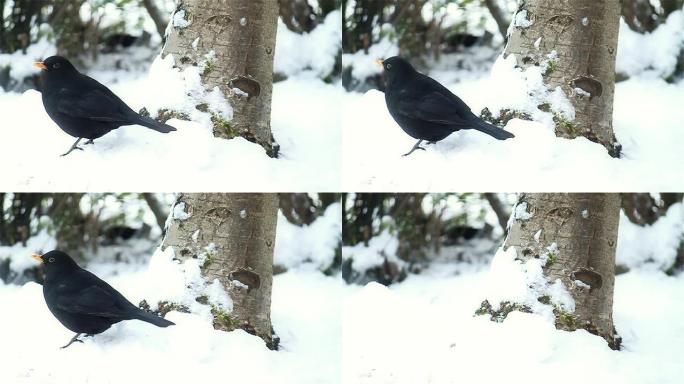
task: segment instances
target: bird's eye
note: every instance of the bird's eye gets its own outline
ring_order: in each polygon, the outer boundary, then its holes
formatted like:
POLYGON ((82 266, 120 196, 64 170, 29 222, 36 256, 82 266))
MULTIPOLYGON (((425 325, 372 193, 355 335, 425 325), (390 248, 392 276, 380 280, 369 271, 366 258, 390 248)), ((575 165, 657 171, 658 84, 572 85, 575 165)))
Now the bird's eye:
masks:
POLYGON ((61 64, 59 62, 54 64, 53 63, 53 68, 57 69, 60 68, 61 64))
POLYGON ((391 64, 386 64, 386 69, 388 69, 388 70, 392 68, 391 64))
POLYGON ((52 262, 50 263, 54 262, 54 257, 50 257, 49 260, 49 262, 52 262))

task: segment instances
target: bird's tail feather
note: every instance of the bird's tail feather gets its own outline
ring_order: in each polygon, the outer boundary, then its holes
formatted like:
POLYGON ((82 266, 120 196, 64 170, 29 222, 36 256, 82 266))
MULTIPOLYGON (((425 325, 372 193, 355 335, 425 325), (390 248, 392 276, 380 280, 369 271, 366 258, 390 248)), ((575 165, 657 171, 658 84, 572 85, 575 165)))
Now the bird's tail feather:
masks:
POLYGON ((499 127, 478 119, 478 120, 473 122, 473 128, 479 131, 487 134, 499 140, 504 140, 515 137, 513 134, 499 127))
POLYGON ((157 314, 147 312, 140 309, 136 314, 135 318, 139 320, 144 321, 150 323, 159 327, 167 327, 176 324, 172 322, 156 315, 157 314))
POLYGON ((133 111, 131 112, 136 115, 131 117, 135 123, 149 128, 162 133, 167 133, 178 130, 171 126, 157 121, 151 118, 144 116, 138 114, 133 111))

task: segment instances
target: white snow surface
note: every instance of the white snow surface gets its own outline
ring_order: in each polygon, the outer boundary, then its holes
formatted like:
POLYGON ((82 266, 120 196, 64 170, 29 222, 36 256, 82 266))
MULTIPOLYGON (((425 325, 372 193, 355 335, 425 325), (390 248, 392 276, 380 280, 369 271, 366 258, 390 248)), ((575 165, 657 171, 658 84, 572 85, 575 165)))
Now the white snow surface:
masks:
MULTIPOLYGON (((75 140, 60 129, 45 113, 39 92, 30 89, 22 94, 0 92, 0 115, 4 117, 0 134, 0 161, 4 163, 0 189, 14 191, 139 191, 144 190, 167 191, 292 191, 313 190, 320 192, 340 190, 340 100, 345 96, 340 85, 327 84, 312 75, 300 74, 274 85, 272 112, 272 130, 277 142, 282 146, 279 159, 269 158, 261 147, 242 138, 227 140, 215 138, 208 125, 210 116, 195 109, 192 96, 187 96, 192 81, 198 79, 197 73, 185 73, 186 79, 178 78, 179 73, 170 70, 168 60, 156 60, 149 76, 138 73, 122 73, 117 82, 103 82, 135 110, 145 107, 152 113, 162 106, 174 106, 189 113, 194 121, 171 119, 168 123, 179 130, 168 134, 161 134, 140 126, 122 127, 97 140, 94 145, 84 146, 84 151, 76 151, 65 157, 60 157, 75 140), (187 182, 188 175, 192 175, 192 183, 187 182)), ((230 116, 231 111, 215 91, 199 94, 213 109, 230 116)))
MULTIPOLYGON (((675 238, 681 239, 684 208, 681 202, 673 207, 652 227, 625 226, 626 218, 621 219, 617 251, 617 261, 635 260, 629 272, 616 276, 613 309, 614 324, 623 341, 621 351, 612 351, 603 339, 582 330, 568 332, 555 329, 552 318, 547 311, 531 313, 511 312, 502 323, 491 322, 488 316, 473 316, 484 299, 518 301, 537 308, 536 293, 544 286, 552 300, 571 312, 575 304, 562 283, 545 281, 540 274, 542 260, 533 259, 524 264, 516 260, 513 248, 498 251, 488 268, 481 262, 489 257, 477 256, 478 262, 454 262, 470 259, 472 251, 453 259, 435 260, 419 274, 410 274, 405 281, 386 287, 373 282, 363 286, 346 286, 343 298, 343 382, 357 384, 402 383, 547 383, 552 376, 557 383, 577 384, 576 375, 558 375, 558 372, 571 372, 578 367, 594 382, 680 384, 684 358, 675 350, 684 340, 684 324, 680 320, 684 313, 684 274, 672 277, 646 262, 654 252, 670 252, 675 238)), ((557 252, 557 246, 552 244, 546 249, 557 252)))
POLYGON ((576 384, 579 379, 575 374, 558 374, 558 372, 573 372, 578 367, 595 382, 642 384, 651 383, 677 384, 681 382, 682 358, 673 348, 684 343, 684 325, 680 320, 684 313, 680 302, 684 299, 684 277, 671 278, 657 272, 635 271, 617 277, 615 285, 614 320, 618 332, 623 338, 623 351, 612 351, 604 340, 583 330, 568 332, 557 330, 544 316, 513 311, 502 324, 493 322, 485 316, 472 316, 483 299, 482 294, 491 282, 486 271, 457 274, 440 264, 418 275, 413 275, 401 283, 387 287, 374 283, 361 287, 349 287, 344 295, 342 382, 355 384, 402 383, 547 383, 551 376, 556 383, 576 384))
POLYGON ((274 264, 290 269, 301 265, 308 264, 319 270, 324 270, 332 265, 336 250, 341 241, 342 225, 342 211, 340 203, 334 203, 327 208, 322 216, 318 218, 310 225, 301 227, 292 224, 279 212, 277 225, 278 231, 275 247, 275 257, 274 264))
MULTIPOLYGON (((281 339, 281 350, 271 352, 260 339, 241 330, 226 332, 213 330, 209 306, 197 303, 194 296, 203 292, 208 295, 209 301, 229 310, 230 304, 222 288, 215 283, 207 284, 200 280, 197 259, 179 263, 172 260, 172 252, 168 249, 164 252, 158 250, 148 261, 129 264, 111 261, 86 267, 107 281, 135 304, 144 299, 154 308, 158 300, 174 300, 191 306, 193 313, 169 312, 166 317, 177 325, 166 328, 158 328, 144 322, 126 321, 115 325, 104 333, 85 339, 83 344, 75 344, 64 350, 60 349, 73 335, 57 321, 47 309, 40 285, 31 282, 21 286, 0 284, 0 302, 4 308, 12 308, 0 315, 0 335, 3 339, 3 346, 0 350, 0 382, 16 384, 111 383, 159 382, 164 383, 212 382, 225 378, 228 371, 233 382, 312 384, 339 382, 341 353, 341 285, 339 276, 327 277, 316 269, 294 267, 287 272, 274 277, 272 299, 272 322, 276 333, 281 339)), ((22 248, 12 259, 22 257, 37 265, 22 248)), ((305 238, 314 236, 305 229, 298 234, 305 238)), ((332 232, 312 230, 322 236, 332 236, 332 232)))
POLYGON ((388 58, 399 54, 399 48, 397 44, 393 42, 388 38, 384 38, 379 42, 369 47, 367 52, 362 50, 352 54, 344 53, 342 58, 343 66, 352 68, 351 74, 353 78, 362 80, 373 75, 382 73, 382 67, 374 62, 375 60, 388 58))
POLYGON ((183 29, 181 28, 186 28, 191 24, 186 18, 186 14, 185 10, 180 10, 176 11, 173 15, 172 19, 172 23, 173 27, 183 29))
POLYGON ((42 254, 55 248, 57 243, 54 237, 51 236, 44 230, 38 234, 27 239, 26 245, 19 243, 12 246, 0 246, 0 262, 9 259, 9 269, 17 273, 22 273, 23 271, 36 265, 36 261, 29 257, 33 254, 42 254))
POLYGON ((342 44, 342 17, 340 11, 334 11, 327 15, 323 23, 309 33, 299 34, 289 30, 279 18, 275 54, 274 72, 290 76, 306 70, 310 70, 320 77, 324 78, 332 73, 342 44))
MULTIPOLYGON (((34 62, 39 61, 49 56, 56 54, 56 47, 48 42, 44 38, 38 42, 28 46, 25 55, 21 50, 10 54, 4 53, 0 53, 0 68, 11 66, 9 76, 15 80, 20 81, 25 77, 39 73, 41 70, 33 66, 34 62)), ((2 88, 0 88, 0 94, 2 94, 2 88)))
POLYGON ((387 110, 383 94, 375 89, 363 94, 351 94, 344 107, 343 138, 343 154, 345 165, 342 171, 344 189, 360 192, 387 191, 427 191, 500 190, 503 184, 507 190, 583 192, 588 186, 597 191, 636 191, 684 189, 684 152, 678 147, 684 140, 684 132, 681 128, 684 112, 679 104, 684 98, 684 81, 671 84, 644 72, 616 85, 614 105, 614 131, 624 150, 620 159, 611 158, 604 148, 582 137, 570 140, 556 137, 553 132, 552 114, 540 111, 537 107, 541 101, 549 102, 553 110, 572 120, 574 112, 569 106, 568 97, 582 97, 582 95, 564 95, 545 88, 541 81, 541 67, 535 67, 522 72, 512 66, 512 55, 508 60, 499 58, 492 69, 491 76, 475 79, 462 76, 460 82, 444 84, 453 92, 464 100, 477 115, 485 106, 496 115, 501 108, 512 108, 530 113, 535 121, 511 120, 504 128, 517 137, 501 142, 474 130, 459 131, 434 145, 426 145, 426 151, 417 151, 406 157, 402 157, 416 142, 397 125, 387 110))
POLYGON ((527 15, 527 10, 524 10, 517 12, 514 17, 514 21, 513 24, 514 26, 522 29, 530 27, 533 23, 527 18, 528 14, 527 15))
POLYGON ((629 76, 633 76, 645 72, 650 76, 667 78, 676 68, 678 55, 684 47, 684 14, 681 9, 669 15, 666 21, 651 33, 641 34, 631 30, 621 18, 620 23, 616 68, 617 72, 629 76))
POLYGON ((659 270, 666 270, 674 264, 678 249, 684 238, 684 203, 678 203, 671 206, 665 215, 657 220, 652 226, 641 227, 633 223, 621 212, 617 250, 617 264, 632 268, 641 267, 659 270))
POLYGON ((364 243, 360 243, 353 246, 344 246, 342 252, 344 259, 352 259, 352 267, 354 270, 362 273, 370 269, 374 268, 383 264, 385 260, 394 263, 400 267, 407 265, 404 261, 398 258, 396 254, 399 243, 395 236, 386 231, 370 239, 367 247, 364 243))
MULTIPOLYGON (((203 66, 189 68, 182 72, 173 68, 172 57, 158 58, 148 67, 121 71, 108 65, 108 56, 102 55, 100 62, 91 68, 92 76, 107 86, 137 112, 144 106, 154 117, 161 108, 172 108, 188 115, 192 121, 172 119, 167 122, 179 130, 166 134, 161 134, 140 126, 121 127, 66 157, 60 157, 75 140, 61 130, 45 113, 39 92, 29 90, 22 93, 0 91, 0 161, 4 163, 0 189, 12 191, 57 191, 64 192, 140 190, 169 191, 265 191, 280 192, 309 190, 318 192, 339 191, 341 187, 341 113, 339 107, 346 96, 340 84, 327 84, 319 78, 331 71, 341 43, 339 12, 329 15, 325 23, 308 34, 295 37, 282 32, 278 37, 279 54, 274 65, 287 68, 288 79, 274 84, 271 120, 272 132, 281 149, 279 159, 269 158, 261 147, 242 138, 227 140, 214 138, 211 128, 211 112, 228 121, 232 119, 233 110, 218 89, 201 89, 199 75, 203 66), (195 107, 202 103, 208 104, 210 112, 201 112, 195 107), (288 62, 287 58, 296 58, 296 63, 288 62), (192 183, 186 182, 191 175, 192 183)), ((42 42, 31 46, 26 54, 0 55, 0 66, 12 63, 11 76, 19 79, 39 71, 31 65, 33 61, 54 54, 55 48, 50 43, 42 42)), ((172 24, 184 21, 181 10, 175 14, 172 24)))
POLYGON ((525 262, 516 259, 516 251, 514 247, 510 247, 506 250, 500 249, 496 254, 491 264, 488 288, 483 298, 487 299, 494 310, 498 310, 501 303, 506 302, 522 304, 530 308, 533 312, 546 318, 549 322, 553 323, 554 315, 552 306, 540 303, 538 299, 543 296, 549 296, 551 303, 569 312, 573 312, 575 308, 575 303, 568 291, 560 280, 549 282, 543 274, 542 268, 546 260, 542 258, 538 259, 530 259, 525 262))

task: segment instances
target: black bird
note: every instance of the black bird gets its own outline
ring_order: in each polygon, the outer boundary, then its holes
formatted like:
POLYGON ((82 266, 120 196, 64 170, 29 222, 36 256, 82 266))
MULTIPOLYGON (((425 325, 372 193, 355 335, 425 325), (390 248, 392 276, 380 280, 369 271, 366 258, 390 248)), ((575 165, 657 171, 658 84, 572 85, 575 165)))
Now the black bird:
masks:
POLYGON ((514 137, 514 135, 494 125, 487 123, 471 112, 470 108, 460 99, 437 81, 415 70, 412 65, 400 57, 396 56, 383 60, 377 60, 378 64, 382 65, 387 78, 387 86, 385 92, 385 98, 388 109, 391 115, 401 128, 410 136, 419 140, 409 152, 403 155, 406 156, 418 149, 425 150, 420 144, 425 141, 431 144, 444 139, 452 133, 464 129, 474 129, 487 134, 499 140, 503 140, 514 137))
POLYGON ((166 133, 177 130, 175 128, 138 114, 134 111, 109 89, 97 81, 80 73, 66 58, 59 56, 52 56, 42 61, 33 64, 42 70, 43 87, 42 98, 44 108, 53 121, 64 131, 77 139, 68 151, 61 156, 65 156, 77 149, 82 150, 78 145, 83 138, 88 139, 87 144, 93 144, 94 140, 121 126, 134 124, 141 125, 162 133, 166 133))
POLYGON ((56 249, 43 255, 33 255, 32 258, 42 262, 45 267, 45 280, 43 286, 43 293, 47 306, 54 316, 68 329, 77 333, 63 349, 75 342, 83 342, 77 338, 82 334, 90 336, 104 332, 112 325, 121 321, 135 319, 144 321, 160 327, 168 327, 174 323, 138 308, 108 284, 93 274, 83 269, 67 254, 56 249))

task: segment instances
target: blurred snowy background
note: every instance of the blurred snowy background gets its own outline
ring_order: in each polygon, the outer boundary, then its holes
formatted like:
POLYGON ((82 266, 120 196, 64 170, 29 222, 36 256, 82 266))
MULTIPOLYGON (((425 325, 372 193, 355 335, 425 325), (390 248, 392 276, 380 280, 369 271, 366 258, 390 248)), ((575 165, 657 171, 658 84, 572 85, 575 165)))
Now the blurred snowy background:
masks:
POLYGON ((416 141, 403 132, 388 113, 384 99, 381 69, 373 60, 399 54, 405 57, 422 72, 438 80, 467 103, 478 116, 485 107, 496 116, 501 109, 524 110, 530 94, 538 92, 541 79, 514 68, 515 60, 503 60, 504 37, 518 5, 514 0, 473 1, 469 0, 372 1, 348 0, 344 9, 343 85, 348 92, 343 115, 343 186, 348 191, 428 191, 495 190, 564 191, 601 190, 618 192, 628 190, 684 190, 684 153, 678 147, 684 140, 684 132, 681 128, 684 113, 679 106, 684 98, 684 17, 680 0, 622 0, 618 45, 613 121, 615 135, 623 147, 621 159, 613 158, 601 147, 582 137, 570 140, 555 137, 553 121, 537 113, 532 121, 513 118, 504 126, 517 137, 500 143, 474 131, 459 131, 426 150, 402 157, 416 141))
POLYGON ((166 330, 135 321, 122 322, 103 333, 64 350, 58 348, 73 335, 47 310, 40 284, 42 277, 38 263, 29 258, 32 253, 49 251, 57 247, 67 251, 84 267, 108 282, 136 305, 144 299, 154 307, 157 300, 176 301, 171 292, 185 291, 184 264, 170 259, 158 250, 166 217, 176 197, 172 194, 2 194, 0 198, 0 303, 4 311, 0 317, 1 360, 0 383, 125 383, 142 382, 183 383, 226 378, 240 382, 310 384, 339 382, 341 345, 341 287, 340 278, 341 212, 338 194, 281 194, 277 226, 271 311, 272 324, 281 341, 279 351, 270 351, 261 339, 240 330, 225 332, 213 329, 211 315, 172 311, 166 315, 177 325, 166 330))
POLYGON ((511 274, 493 274, 492 260, 503 239, 516 194, 357 194, 344 196, 344 237, 342 270, 345 283, 343 313, 343 383, 487 383, 510 382, 547 383, 552 376, 556 383, 577 383, 578 377, 572 373, 578 367, 593 382, 626 383, 677 383, 681 381, 684 359, 676 350, 684 341, 684 326, 680 320, 684 313, 684 212, 681 194, 623 194, 618 236, 613 315, 615 325, 624 342, 620 351, 611 350, 603 339, 583 330, 571 332, 557 330, 553 322, 538 314, 513 311, 503 322, 490 321, 489 316, 474 316, 488 291, 507 284, 497 278, 512 279, 511 274))
POLYGON ((0 32, 0 162, 5 170, 0 180, 0 189, 15 191, 119 191, 123 190, 266 191, 337 191, 340 185, 340 102, 344 95, 340 84, 341 42, 340 0, 279 1, 280 18, 277 34, 271 123, 273 135, 280 146, 280 158, 272 159, 259 147, 239 137, 232 140, 215 139, 207 122, 172 119, 170 123, 179 129, 171 135, 160 135, 140 127, 123 127, 98 140, 97 144, 64 158, 59 157, 74 140, 58 128, 44 111, 39 91, 38 70, 32 66, 33 62, 57 53, 70 59, 78 69, 109 87, 136 111, 144 107, 150 112, 164 105, 180 106, 187 85, 167 61, 158 60, 167 23, 175 8, 175 0, 137 0, 19 1, 10 0, 0 2, 3 17, 0 32), (192 183, 188 183, 184 175, 192 175, 192 183))

